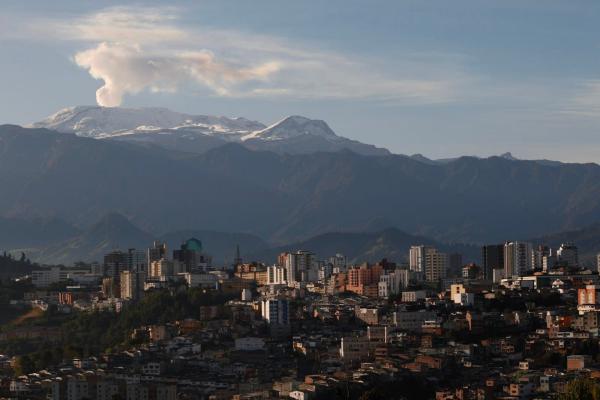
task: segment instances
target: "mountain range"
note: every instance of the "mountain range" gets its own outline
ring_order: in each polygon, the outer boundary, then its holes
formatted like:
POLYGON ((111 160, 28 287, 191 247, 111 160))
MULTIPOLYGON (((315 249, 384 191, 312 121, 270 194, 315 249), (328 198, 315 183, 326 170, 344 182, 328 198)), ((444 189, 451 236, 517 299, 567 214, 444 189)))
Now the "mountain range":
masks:
MULTIPOLYGON (((156 235, 141 230, 120 214, 112 213, 105 216, 88 228, 80 231, 73 227, 73 236, 66 238, 57 238, 50 232, 44 237, 38 235, 37 245, 19 246, 13 241, 0 240, 0 249, 18 255, 23 251, 32 261, 43 264, 59 264, 70 265, 76 262, 101 262, 105 254, 116 249, 125 250, 129 248, 146 249, 155 240, 166 243, 169 249, 173 250, 186 240, 193 237, 201 241, 206 252, 212 255, 216 265, 231 265, 238 247, 246 261, 262 261, 273 264, 280 252, 302 249, 309 249, 322 258, 341 253, 347 256, 349 262, 358 263, 366 261, 375 262, 385 258, 398 262, 405 261, 410 246, 416 244, 432 245, 449 252, 458 252, 464 255, 466 260, 477 261, 479 256, 479 247, 459 244, 446 244, 424 237, 411 235, 394 228, 373 232, 335 232, 323 234, 300 242, 279 246, 272 246, 255 235, 239 233, 227 233, 203 230, 185 230, 156 235)), ((13 219, 13 226, 28 226, 33 222, 13 219)))
POLYGON ((130 142, 140 144, 154 144, 168 149, 185 152, 202 153, 230 142, 236 142, 254 150, 266 150, 292 154, 307 153, 318 151, 336 151, 347 149, 360 154, 375 155, 389 154, 389 150, 352 140, 336 135, 324 121, 311 119, 300 116, 289 116, 269 126, 243 118, 231 118, 218 116, 192 115, 179 113, 162 108, 111 108, 95 106, 78 106, 64 109, 39 122, 30 125, 34 128, 46 128, 83 137, 130 142))
MULTIPOLYGON (((59 264, 70 265, 78 261, 91 262, 101 262, 104 254, 116 249, 146 248, 155 240, 166 243, 169 249, 173 250, 186 240, 193 237, 202 241, 204 250, 212 256, 216 266, 231 265, 238 247, 245 261, 260 261, 273 264, 281 252, 308 249, 314 252, 321 260, 340 252, 344 254, 350 263, 375 262, 385 258, 395 262, 406 262, 410 246, 417 244, 431 245, 447 253, 460 253, 464 262, 480 262, 481 250, 476 244, 444 243, 422 236, 408 234, 396 228, 391 228, 367 232, 328 232, 297 242, 274 246, 255 235, 239 233, 229 233, 201 230, 185 230, 156 235, 141 230, 121 215, 113 213, 105 216, 87 229, 81 230, 71 227, 72 237, 64 238, 55 236, 56 230, 47 229, 47 226, 69 227, 65 222, 55 220, 49 225, 40 224, 41 229, 33 230, 37 242, 34 246, 28 237, 22 237, 20 242, 14 238, 9 240, 0 236, 0 250, 9 252, 17 257, 23 252, 34 262, 45 264, 59 264)), ((600 224, 596 223, 578 230, 561 232, 537 238, 523 239, 534 244, 546 244, 555 249, 563 243, 572 242, 578 244, 581 265, 594 267, 596 256, 600 251, 600 224)), ((37 222, 13 219, 10 226, 21 231, 31 228, 37 222)), ((62 229, 57 232, 66 232, 62 229)))
POLYGON ((8 246, 0 240, 0 249, 4 249, 14 254, 25 252, 32 261, 44 264, 60 264, 69 265, 77 261, 90 262, 101 262, 105 254, 116 249, 126 250, 130 248, 144 249, 149 247, 156 240, 166 243, 170 250, 177 248, 186 240, 193 237, 201 240, 206 251, 214 257, 214 262, 218 265, 231 264, 235 256, 236 246, 246 250, 256 252, 261 251, 269 247, 267 243, 255 235, 236 233, 228 233, 203 230, 195 230, 175 231, 160 235, 151 234, 137 227, 121 214, 112 213, 105 216, 88 228, 77 232, 70 237, 62 239, 58 239, 49 235, 35 246, 8 246))
POLYGON ((326 232, 380 232, 392 228, 441 242, 481 243, 542 236, 549 232, 573 230, 600 220, 600 167, 596 164, 572 164, 541 160, 518 160, 510 154, 486 158, 468 157, 433 161, 420 155, 410 156, 380 152, 359 151, 348 144, 354 142, 336 135, 325 122, 291 116, 269 127, 247 119, 188 115, 164 110, 76 107, 64 110, 33 126, 46 126, 55 130, 8 125, 0 126, 0 184, 3 190, 0 202, 0 239, 10 228, 10 220, 40 221, 22 230, 31 240, 23 246, 37 246, 34 232, 38 225, 56 230, 57 244, 84 232, 109 213, 121 214, 145 232, 152 232, 159 237, 167 232, 199 229, 214 232, 237 232, 255 235, 276 246, 288 243, 298 243, 326 232), (179 147, 184 134, 193 135, 196 146, 179 147), (142 137, 169 138, 166 144, 157 139, 146 141, 142 137), (297 151, 286 151, 291 145, 297 151))
POLYGON ((408 261, 409 248, 414 245, 430 245, 449 253, 458 253, 462 255, 465 262, 479 262, 481 251, 480 246, 454 243, 442 243, 433 239, 416 235, 412 235, 395 228, 389 228, 370 232, 330 232, 318 235, 302 241, 268 248, 248 254, 251 260, 265 260, 271 262, 275 262, 277 255, 283 252, 303 249, 313 251, 320 259, 340 253, 346 256, 349 263, 354 264, 365 262, 375 262, 385 259, 396 262, 403 262, 408 261))

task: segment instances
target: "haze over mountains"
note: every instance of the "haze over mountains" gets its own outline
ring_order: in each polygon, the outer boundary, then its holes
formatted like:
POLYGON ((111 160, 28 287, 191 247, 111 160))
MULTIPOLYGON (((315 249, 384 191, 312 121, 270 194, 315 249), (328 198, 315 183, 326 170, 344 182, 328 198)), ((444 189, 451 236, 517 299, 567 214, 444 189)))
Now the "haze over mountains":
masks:
MULTIPOLYGON (((509 154, 487 158, 466 157, 444 160, 429 160, 422 156, 393 155, 388 151, 337 136, 325 122, 294 116, 268 127, 248 119, 186 115, 164 110, 74 107, 33 126, 56 129, 27 129, 12 125, 0 126, 0 184, 4 188, 0 201, 0 225, 14 221, 38 219, 57 232, 55 245, 87 248, 80 243, 100 241, 78 239, 111 212, 123 215, 151 238, 182 230, 248 233, 272 247, 289 243, 302 243, 312 237, 331 232, 381 233, 390 228, 440 242, 479 243, 536 237, 552 232, 578 229, 600 220, 600 167, 596 164, 569 164, 543 160, 533 161, 517 160, 509 154)), ((13 240, 12 247, 37 247, 46 258, 67 259, 33 238, 28 241, 13 240)), ((356 251, 357 257, 370 252, 356 251)))
POLYGON ((22 250, 33 261, 48 264, 70 264, 80 261, 88 262, 101 261, 105 254, 115 249, 146 248, 155 240, 167 243, 169 249, 174 249, 187 239, 193 237, 201 240, 206 251, 212 255, 215 263, 219 265, 230 265, 235 257, 236 247, 239 246, 245 261, 256 261, 275 262, 278 253, 291 249, 310 249, 323 257, 329 256, 340 252, 346 255, 351 262, 376 261, 386 258, 397 261, 404 260, 410 246, 415 243, 429 244, 450 252, 461 252, 468 260, 476 260, 479 255, 479 247, 457 244, 447 245, 428 238, 408 234, 397 229, 391 228, 373 232, 356 233, 346 232, 327 233, 296 243, 291 243, 281 246, 272 246, 256 235, 240 233, 228 233, 205 230, 185 230, 156 235, 141 230, 121 215, 113 213, 105 216, 87 229, 80 231, 74 228, 73 236, 66 238, 58 238, 50 234, 29 247, 7 246, 6 240, 0 240, 0 249, 7 249, 18 255, 22 250))
MULTIPOLYGON (((207 230, 195 230, 175 231, 160 235, 155 235, 139 229, 120 214, 112 213, 103 217, 89 228, 74 233, 71 237, 65 238, 46 237, 46 241, 27 248, 13 248, 13 252, 24 251, 33 261, 49 264, 64 264, 68 265, 78 261, 90 262, 97 261, 102 261, 104 254, 116 249, 136 248, 140 249, 147 248, 155 239, 168 244, 169 249, 177 248, 187 239, 193 237, 200 239, 207 250, 213 257, 215 262, 221 265, 226 263, 231 264, 235 256, 235 250, 238 245, 247 251, 258 252, 269 247, 267 243, 257 236, 249 234, 216 232, 207 230)), ((3 246, 4 242, 0 241, 0 248, 8 248, 3 246)))

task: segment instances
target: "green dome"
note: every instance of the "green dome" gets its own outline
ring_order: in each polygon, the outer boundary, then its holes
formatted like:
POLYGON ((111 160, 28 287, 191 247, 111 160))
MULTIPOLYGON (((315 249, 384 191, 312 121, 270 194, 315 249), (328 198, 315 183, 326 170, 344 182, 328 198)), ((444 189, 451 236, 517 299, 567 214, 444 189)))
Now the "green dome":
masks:
POLYGON ((184 245, 186 250, 193 251, 201 252, 202 250, 202 242, 199 240, 195 238, 190 238, 192 239, 187 240, 184 245))

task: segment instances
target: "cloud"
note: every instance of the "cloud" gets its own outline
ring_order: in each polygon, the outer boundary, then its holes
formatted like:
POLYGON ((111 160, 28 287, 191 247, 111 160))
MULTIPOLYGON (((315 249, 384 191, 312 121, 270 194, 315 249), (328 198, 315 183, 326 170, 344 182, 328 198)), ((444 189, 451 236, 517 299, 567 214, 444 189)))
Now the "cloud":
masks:
POLYGON ((429 56, 428 60, 421 59, 421 55, 407 53, 405 60, 386 68, 377 60, 353 57, 300 44, 272 36, 186 25, 181 22, 179 9, 173 8, 112 7, 95 13, 66 20, 36 20, 31 26, 38 34, 87 44, 91 47, 76 53, 73 58, 76 65, 87 70, 91 76, 104 82, 96 94, 98 104, 108 106, 120 105, 125 95, 143 92, 175 92, 191 84, 208 89, 211 95, 244 98, 260 97, 267 98, 319 99, 370 99, 413 104, 428 104, 455 101, 461 86, 468 85, 470 79, 453 60, 449 61, 442 55, 429 56))
POLYGON ((600 80, 594 79, 585 81, 579 84, 575 93, 568 101, 562 112, 568 114, 585 117, 589 117, 593 118, 600 117, 600 80))
POLYGON ((96 97, 98 104, 102 106, 112 107, 120 105, 125 94, 135 94, 147 89, 153 92, 176 92, 181 85, 191 81, 204 85, 220 95, 227 95, 230 87, 242 81, 263 80, 278 70, 279 66, 273 62, 260 65, 250 68, 237 67, 215 60, 214 55, 207 51, 188 52, 169 55, 146 53, 140 46, 115 43, 109 43, 103 42, 96 47, 76 54, 74 58, 77 65, 88 70, 91 76, 104 82, 103 86, 97 90, 96 97))

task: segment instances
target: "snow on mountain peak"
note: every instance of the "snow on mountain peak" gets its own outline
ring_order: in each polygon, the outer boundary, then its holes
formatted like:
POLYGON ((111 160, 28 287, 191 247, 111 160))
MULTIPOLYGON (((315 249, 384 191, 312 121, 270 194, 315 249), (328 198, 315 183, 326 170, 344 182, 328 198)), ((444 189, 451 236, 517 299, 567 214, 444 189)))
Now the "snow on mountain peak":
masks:
POLYGON ((340 139, 323 120, 315 120, 296 115, 289 116, 267 127, 261 123, 243 118, 232 118, 212 116, 183 114, 163 108, 134 108, 87 106, 77 106, 63 109, 43 120, 30 126, 37 128, 46 128, 65 133, 71 133, 80 136, 96 138, 107 138, 125 136, 141 133, 155 133, 184 132, 201 135, 218 136, 228 141, 245 141, 251 139, 271 141, 294 138, 305 135, 321 137, 330 141, 335 141, 340 139))
POLYGON ((385 155, 391 153, 387 150, 336 135, 325 121, 311 119, 297 115, 289 116, 267 127, 262 123, 239 117, 233 118, 203 115, 193 115, 176 112, 163 108, 134 108, 87 106, 77 106, 63 109, 39 122, 28 125, 34 128, 45 128, 59 132, 97 139, 109 139, 134 143, 154 144, 172 150, 200 154, 228 142, 239 143, 250 149, 295 154, 310 153, 320 151, 331 152, 347 150, 366 155, 385 155))
POLYGON ((190 129, 210 132, 214 131, 225 134, 231 133, 241 135, 265 128, 263 124, 243 118, 234 118, 200 115, 192 115, 175 112, 164 108, 133 108, 86 106, 77 106, 63 109, 42 121, 32 124, 32 127, 53 129, 65 133, 72 133, 82 136, 100 138, 122 135, 137 130, 146 130, 151 126, 151 130, 190 129))
POLYGON ((264 129, 252 133, 242 137, 242 141, 253 139, 272 140, 276 140, 287 139, 303 135, 309 135, 318 136, 330 139, 336 139, 338 137, 324 120, 314 120, 301 116, 296 115, 289 116, 264 129))

